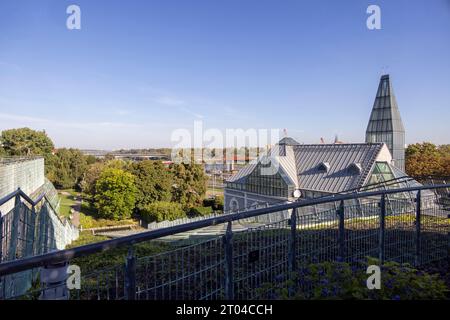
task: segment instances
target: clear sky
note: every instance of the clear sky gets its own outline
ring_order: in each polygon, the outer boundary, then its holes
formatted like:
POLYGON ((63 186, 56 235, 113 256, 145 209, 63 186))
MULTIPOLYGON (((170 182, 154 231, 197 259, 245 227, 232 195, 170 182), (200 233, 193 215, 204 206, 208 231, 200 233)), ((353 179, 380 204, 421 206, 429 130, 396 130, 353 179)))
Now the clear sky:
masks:
POLYGON ((329 143, 336 133, 345 142, 362 142, 379 80, 384 68, 390 74, 405 127, 407 143, 430 141, 438 144, 450 143, 450 0, 347 1, 229 0, 148 0, 136 1, 65 0, 41 1, 1 0, 0 5, 0 130, 26 126, 37 129, 45 129, 57 146, 104 149, 171 146, 170 133, 177 128, 192 129, 194 120, 202 120, 204 128, 286 128, 289 135, 304 143, 318 143, 321 136, 329 143), (367 8, 371 3, 381 7, 381 30, 369 30, 366 26, 367 8), (81 7, 81 30, 66 29, 67 8, 72 3, 81 7))

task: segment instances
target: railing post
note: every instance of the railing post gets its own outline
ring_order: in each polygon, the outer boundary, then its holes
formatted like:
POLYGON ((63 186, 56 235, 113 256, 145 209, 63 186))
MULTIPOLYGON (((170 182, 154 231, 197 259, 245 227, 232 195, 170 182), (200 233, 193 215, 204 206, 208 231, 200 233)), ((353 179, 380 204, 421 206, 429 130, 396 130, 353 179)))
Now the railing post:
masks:
POLYGON ((418 190, 416 200, 416 246, 415 261, 415 265, 419 267, 421 260, 421 190, 418 190))
MULTIPOLYGON (((447 233, 447 263, 449 267, 450 265, 450 229, 447 233)), ((447 215, 448 222, 450 222, 450 214, 447 215)))
POLYGON ((135 300, 136 296, 136 258, 134 254, 133 246, 132 245, 129 249, 128 254, 126 258, 125 269, 125 299, 128 300, 135 300))
POLYGON ((339 258, 341 261, 345 261, 345 218, 344 205, 344 201, 342 200, 341 199, 340 204, 337 213, 339 219, 338 236, 338 250, 339 258))
MULTIPOLYGON (((15 198, 13 213, 13 216, 11 230, 11 237, 10 252, 7 247, 6 251, 7 250, 8 250, 7 254, 8 260, 14 260, 17 258, 16 255, 17 250, 18 240, 21 236, 22 235, 18 234, 20 219, 20 193, 18 192, 15 198)), ((20 188, 17 190, 20 191, 20 188)))
POLYGON ((2 217, 2 214, 0 210, 0 264, 3 260, 3 237, 4 239, 3 230, 4 217, 2 217))
POLYGON ((289 257, 288 255, 289 262, 289 266, 290 272, 294 272, 296 269, 296 255, 297 233, 297 208, 293 208, 292 211, 290 221, 290 240, 289 257))
POLYGON ((383 264, 385 259, 385 227, 386 207, 386 195, 382 193, 380 203, 380 222, 379 243, 379 260, 380 264, 383 264))
POLYGON ((67 285, 67 280, 68 276, 67 271, 69 265, 68 261, 60 263, 54 264, 50 264, 45 266, 40 269, 40 277, 41 285, 43 288, 39 297, 39 300, 68 300, 70 295, 67 285))
POLYGON ((231 221, 228 223, 225 235, 223 237, 224 250, 225 258, 225 274, 224 272, 225 280, 225 289, 224 287, 225 295, 225 299, 230 300, 234 300, 234 294, 233 271, 233 252, 232 225, 231 221))

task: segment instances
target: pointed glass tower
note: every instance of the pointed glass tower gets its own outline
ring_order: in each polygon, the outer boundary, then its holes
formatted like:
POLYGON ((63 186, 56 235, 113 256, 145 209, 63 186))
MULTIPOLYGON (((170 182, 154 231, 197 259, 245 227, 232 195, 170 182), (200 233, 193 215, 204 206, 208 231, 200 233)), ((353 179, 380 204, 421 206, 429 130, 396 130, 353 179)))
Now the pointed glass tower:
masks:
POLYGON ((382 75, 369 121, 366 132, 366 142, 370 143, 379 142, 385 142, 387 145, 393 157, 394 162, 394 166, 403 171, 405 170, 405 130, 400 115, 396 100, 390 80, 389 75, 382 75))

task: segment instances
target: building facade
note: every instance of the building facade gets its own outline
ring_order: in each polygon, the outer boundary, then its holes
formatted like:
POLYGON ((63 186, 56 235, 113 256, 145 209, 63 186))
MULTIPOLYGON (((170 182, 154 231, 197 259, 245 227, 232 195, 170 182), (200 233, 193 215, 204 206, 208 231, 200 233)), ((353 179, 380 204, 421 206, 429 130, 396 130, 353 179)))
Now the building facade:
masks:
POLYGON ((376 96, 366 132, 366 142, 371 143, 382 142, 386 143, 393 157, 393 165, 405 172, 405 130, 401 118, 396 99, 393 90, 389 75, 383 75, 380 80, 376 96))
MULTIPOLYGON (((28 195, 31 195, 44 185, 45 181, 44 158, 40 157, 31 158, 27 157, 23 158, 0 158, 0 198, 9 194, 20 188, 28 195)), ((10 201, 0 206, 0 216, 11 210, 14 206, 14 201, 10 201)))
POLYGON ((366 133, 366 143, 305 144, 300 144, 292 138, 285 137, 271 149, 268 155, 261 157, 245 167, 226 181, 225 186, 225 211, 237 211, 255 208, 264 205, 270 205, 335 194, 363 188, 367 186, 401 178, 407 176, 404 172, 405 133, 390 80, 389 75, 383 75, 380 80, 375 100, 366 133), (269 172, 266 167, 268 163, 277 170, 269 172))

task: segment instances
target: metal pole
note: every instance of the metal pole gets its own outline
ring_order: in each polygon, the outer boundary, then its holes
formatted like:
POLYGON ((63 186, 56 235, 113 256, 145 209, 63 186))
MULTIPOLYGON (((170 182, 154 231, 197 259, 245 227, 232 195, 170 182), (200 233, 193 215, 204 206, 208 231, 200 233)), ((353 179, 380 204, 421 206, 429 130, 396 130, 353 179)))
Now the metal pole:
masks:
POLYGON ((339 219, 338 240, 339 259, 342 261, 346 260, 345 259, 345 220, 344 205, 344 201, 342 200, 341 199, 340 204, 337 213, 339 219))
POLYGON ((225 235, 223 236, 223 240, 225 256, 225 299, 230 300, 234 300, 234 295, 233 272, 233 251, 232 230, 232 226, 231 222, 228 222, 227 229, 225 235))
POLYGON ((4 218, 0 211, 0 264, 3 260, 3 228, 3 224, 4 218))
MULTIPOLYGON (((450 229, 447 233, 447 262, 450 267, 450 229)), ((449 220, 450 223, 450 214, 448 214, 447 217, 449 220)))
POLYGON ((290 221, 290 242, 289 257, 288 255, 289 260, 289 264, 290 272, 294 272, 296 269, 296 256, 297 230, 297 210, 295 207, 292 211, 290 221))
POLYGON ((67 270, 69 265, 68 261, 56 264, 51 264, 40 268, 40 280, 42 288, 43 288, 39 297, 39 300, 69 300, 70 294, 67 284, 68 275, 67 270))
MULTIPOLYGON (((15 197, 15 202, 13 212, 13 217, 11 231, 11 236, 10 251, 6 247, 8 260, 13 260, 17 259, 16 255, 18 242, 18 238, 20 237, 20 234, 18 234, 19 230, 20 216, 20 194, 18 193, 15 197)), ((20 188, 17 189, 20 190, 20 188)))
POLYGON ((379 244, 379 256, 380 264, 383 264, 385 259, 385 227, 386 207, 386 195, 382 193, 380 203, 380 223, 379 244))
POLYGON ((128 254, 126 258, 125 269, 125 299, 128 300, 135 300, 136 296, 136 259, 134 253, 133 247, 132 245, 129 249, 128 254))
POLYGON ((417 196, 416 199, 416 248, 415 261, 415 265, 418 266, 420 265, 421 249, 421 190, 418 190, 417 196))

